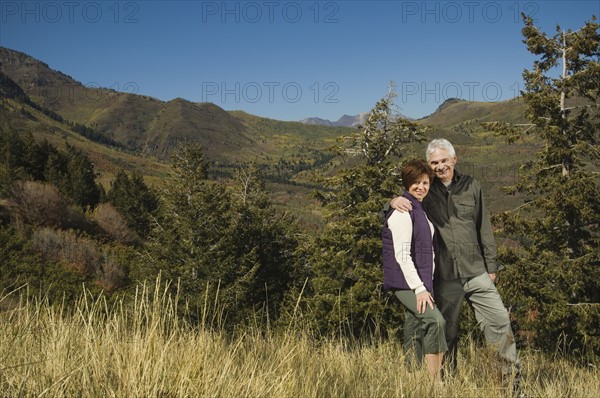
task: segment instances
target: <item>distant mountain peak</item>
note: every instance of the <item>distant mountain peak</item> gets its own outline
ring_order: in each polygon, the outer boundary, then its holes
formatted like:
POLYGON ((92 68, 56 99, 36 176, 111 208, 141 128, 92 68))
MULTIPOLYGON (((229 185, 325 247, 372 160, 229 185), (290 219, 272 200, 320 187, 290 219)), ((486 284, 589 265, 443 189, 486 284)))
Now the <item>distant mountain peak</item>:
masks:
POLYGON ((466 100, 458 98, 448 98, 438 107, 436 111, 438 111, 442 110, 447 107, 453 104, 463 102, 467 102, 466 100))
POLYGON ((316 117, 309 117, 311 118, 307 118, 300 120, 301 123, 311 125, 317 125, 334 126, 335 124, 329 120, 316 117))
POLYGON ((329 120, 316 117, 306 118, 299 122, 306 124, 319 125, 331 126, 352 127, 356 127, 360 125, 363 125, 369 112, 364 112, 354 116, 343 114, 337 121, 333 122, 329 120))
MULTIPOLYGON (((365 123, 370 112, 363 112, 356 115, 349 115, 345 114, 338 119, 337 121, 333 122, 329 120, 316 117, 306 118, 300 121, 302 123, 307 124, 333 126, 352 127, 363 126, 365 123)), ((397 117, 411 120, 412 119, 400 113, 397 117)))

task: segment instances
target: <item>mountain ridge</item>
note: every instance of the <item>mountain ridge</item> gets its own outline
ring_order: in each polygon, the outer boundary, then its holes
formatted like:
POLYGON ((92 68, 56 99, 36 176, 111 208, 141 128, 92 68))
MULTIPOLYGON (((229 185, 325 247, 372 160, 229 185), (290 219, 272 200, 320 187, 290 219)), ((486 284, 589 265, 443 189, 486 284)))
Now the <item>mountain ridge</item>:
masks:
MULTIPOLYGON (((236 111, 226 111, 214 104, 192 102, 180 97, 166 102, 149 96, 115 91, 111 89, 87 87, 68 75, 52 69, 45 63, 16 50, 0 47, 0 70, 12 79, 35 102, 66 119, 90 128, 132 150, 145 154, 165 158, 179 142, 199 141, 206 145, 206 150, 209 157, 223 160, 223 153, 237 153, 239 158, 245 158, 250 148, 257 148, 255 155, 267 149, 256 140, 257 133, 236 118, 236 111)), ((495 103, 475 102, 452 98, 442 103, 433 113, 416 121, 442 130, 461 129, 460 125, 499 120, 518 122, 524 120, 524 106, 520 98, 495 103)), ((306 118, 298 122, 305 125, 314 126, 355 128, 364 124, 368 111, 355 115, 343 115, 335 122, 319 118, 306 118)))
POLYGON ((318 117, 311 117, 300 120, 301 123, 312 125, 338 126, 343 127, 349 127, 354 128, 364 124, 368 115, 368 112, 363 112, 356 115, 349 115, 345 114, 341 116, 338 120, 333 122, 327 119, 323 119, 318 117))
POLYGON ((276 121, 267 122, 268 118, 255 117, 249 118, 235 111, 226 111, 214 104, 206 102, 194 102, 181 98, 176 98, 169 101, 162 101, 150 96, 120 92, 105 88, 86 87, 75 79, 59 71, 51 69, 48 64, 19 51, 0 47, 0 71, 10 77, 32 101, 65 119, 86 127, 134 152, 167 160, 175 147, 180 143, 199 142, 203 145, 207 158, 221 162, 236 162, 274 155, 281 151, 274 146, 287 140, 302 145, 309 145, 311 151, 323 149, 332 142, 331 138, 349 132, 341 126, 305 126, 295 122, 276 121), (298 134, 310 136, 311 143, 306 143, 294 136, 298 134), (323 134, 322 144, 313 138, 315 134, 323 134), (264 132, 264 125, 279 132, 264 132), (265 135, 270 137, 271 142, 264 139, 265 135))
MULTIPOLYGON (((206 102, 192 102, 179 97, 165 102, 149 96, 118 92, 111 89, 86 87, 76 80, 59 71, 52 70, 47 64, 24 53, 0 46, 0 89, 3 101, 0 105, 0 112, 6 128, 22 133, 33 132, 35 136, 58 145, 66 139, 91 152, 102 168, 110 174, 115 169, 100 158, 114 159, 110 148, 102 149, 97 146, 98 142, 112 143, 114 149, 163 162, 168 160, 173 149, 181 143, 198 142, 202 144, 207 160, 226 165, 252 161, 276 160, 282 157, 311 164, 321 157, 319 153, 334 143, 337 137, 351 131, 342 127, 309 126, 296 122, 288 122, 254 116, 241 111, 226 111, 214 104, 206 102), (82 140, 85 136, 75 131, 75 127, 86 130, 88 138, 92 138, 96 143, 85 144, 82 140)), ((131 159, 132 164, 140 163, 131 159)))
MULTIPOLYGON (((331 121, 327 119, 323 119, 318 117, 311 117, 300 120, 301 123, 313 125, 338 126, 355 128, 364 125, 368 116, 369 112, 363 112, 356 115, 349 115, 345 114, 340 117, 337 121, 331 121)), ((415 120, 411 118, 401 114, 396 117, 403 118, 409 120, 415 120)))
MULTIPOLYGON (((86 87, 69 76, 49 68, 47 64, 20 52, 0 47, 0 73, 7 78, 0 79, 0 114, 4 128, 24 133, 32 133, 57 145, 67 141, 90 153, 104 181, 108 181, 117 168, 143 168, 145 175, 161 178, 165 175, 165 165, 174 147, 183 143, 198 142, 203 145, 207 159, 218 166, 217 175, 231 175, 240 164, 251 162, 260 164, 277 184, 283 203, 303 184, 310 186, 310 174, 327 163, 331 156, 327 149, 334 145, 338 137, 355 133, 356 128, 269 119, 240 111, 226 111, 212 103, 192 102, 179 97, 165 102, 149 96, 119 92, 111 89, 86 87)), ((534 143, 523 143, 517 150, 481 126, 483 122, 500 121, 517 123, 526 121, 523 100, 519 98, 495 103, 477 102, 454 99, 447 100, 430 115, 413 122, 434 127, 427 138, 446 137, 454 144, 463 159, 471 164, 490 164, 490 148, 503 157, 491 160, 504 171, 531 153, 534 143)), ((363 113, 355 116, 344 115, 335 122, 351 124, 368 115, 363 113)), ((416 156, 420 156, 422 144, 414 144, 416 156)), ((497 192, 501 181, 492 181, 493 192, 497 192)))

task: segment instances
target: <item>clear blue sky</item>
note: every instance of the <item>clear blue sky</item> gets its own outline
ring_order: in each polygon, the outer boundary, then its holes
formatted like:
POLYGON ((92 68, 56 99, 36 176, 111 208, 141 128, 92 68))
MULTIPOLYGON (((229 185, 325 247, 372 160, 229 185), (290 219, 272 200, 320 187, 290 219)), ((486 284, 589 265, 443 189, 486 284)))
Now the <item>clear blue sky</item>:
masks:
POLYGON ((431 114, 446 98, 455 97, 479 101, 497 101, 513 98, 523 86, 521 74, 534 61, 522 42, 520 12, 531 14, 544 31, 554 35, 556 25, 575 31, 594 15, 600 16, 600 0, 488 1, 113 1, 2 1, 0 5, 0 45, 26 53, 85 84, 147 95, 166 101, 179 97, 196 102, 212 102, 227 110, 242 110, 257 115, 282 120, 299 120, 310 116, 336 120, 341 116, 368 111, 387 93, 389 82, 394 81, 398 95, 396 102, 403 114, 416 118, 431 114))

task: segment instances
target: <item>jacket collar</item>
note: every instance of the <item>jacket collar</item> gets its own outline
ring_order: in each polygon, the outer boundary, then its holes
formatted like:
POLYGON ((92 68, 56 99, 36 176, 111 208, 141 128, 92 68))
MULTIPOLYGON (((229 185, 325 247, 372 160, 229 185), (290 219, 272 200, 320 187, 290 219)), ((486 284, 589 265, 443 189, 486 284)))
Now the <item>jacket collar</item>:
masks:
POLYGON ((452 184, 456 183, 458 181, 462 178, 462 174, 459 173, 455 167, 454 172, 454 174, 452 180, 452 184))
POLYGON ((449 189, 455 184, 462 179, 462 174, 459 173, 455 167, 451 183, 447 188, 444 184, 438 177, 434 177, 434 184, 439 184, 439 186, 444 188, 445 189, 449 189))
POLYGON ((418 200, 412 195, 407 191, 404 191, 404 192, 402 196, 406 197, 412 204, 413 205, 413 209, 423 209, 422 204, 422 202, 418 200))

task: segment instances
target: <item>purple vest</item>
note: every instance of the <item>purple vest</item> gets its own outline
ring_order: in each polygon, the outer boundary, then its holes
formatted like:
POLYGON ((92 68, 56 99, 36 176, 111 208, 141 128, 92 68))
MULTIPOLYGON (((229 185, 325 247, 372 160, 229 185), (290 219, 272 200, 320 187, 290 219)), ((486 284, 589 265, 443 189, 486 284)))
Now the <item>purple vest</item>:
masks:
MULTIPOLYGON (((422 204, 406 191, 402 196, 410 200, 412 204, 413 210, 409 212, 413 225, 413 229, 411 243, 411 257, 418 274, 427 290, 432 293, 433 291, 433 244, 431 231, 422 204)), ((388 225, 388 220, 395 209, 390 208, 385 216, 382 231, 384 289, 389 289, 410 290, 399 265, 395 257, 393 237, 388 225)))

